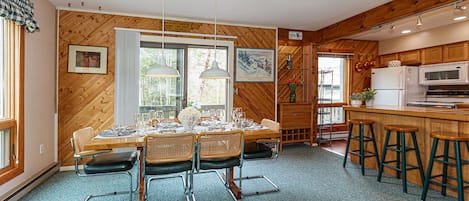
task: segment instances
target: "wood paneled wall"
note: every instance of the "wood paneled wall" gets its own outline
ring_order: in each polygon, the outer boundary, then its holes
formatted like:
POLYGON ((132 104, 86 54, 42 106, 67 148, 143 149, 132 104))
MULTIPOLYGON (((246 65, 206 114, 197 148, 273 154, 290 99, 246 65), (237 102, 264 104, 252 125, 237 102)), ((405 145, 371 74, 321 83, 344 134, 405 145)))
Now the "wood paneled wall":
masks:
MULTIPOLYGON (((70 11, 59 11, 59 75, 58 80, 59 84, 58 119, 58 154, 63 166, 73 165, 73 153, 69 141, 74 131, 84 127, 90 126, 98 130, 108 129, 112 126, 114 119, 114 73, 115 51, 115 27, 161 30, 161 20, 148 18, 70 11), (68 47, 72 44, 108 47, 108 69, 106 75, 67 73, 68 47)), ((238 89, 239 94, 234 96, 234 106, 243 108, 249 118, 259 121, 263 118, 269 118, 274 119, 275 107, 275 83, 239 83, 235 82, 234 87, 238 89)), ((276 48, 276 30, 248 27, 217 25, 218 35, 233 35, 238 37, 234 42, 236 47, 259 48, 276 48)), ((213 25, 209 24, 177 21, 166 21, 166 31, 174 31, 213 34, 213 25)))
POLYGON ((350 75, 351 73, 349 84, 350 82, 349 89, 350 93, 362 91, 362 90, 371 86, 371 68, 365 69, 359 72, 355 70, 355 66, 357 62, 364 61, 375 61, 376 64, 378 64, 378 42, 376 41, 345 40, 340 40, 328 43, 318 46, 318 51, 321 52, 349 53, 353 53, 354 55, 352 62, 349 69, 350 75))

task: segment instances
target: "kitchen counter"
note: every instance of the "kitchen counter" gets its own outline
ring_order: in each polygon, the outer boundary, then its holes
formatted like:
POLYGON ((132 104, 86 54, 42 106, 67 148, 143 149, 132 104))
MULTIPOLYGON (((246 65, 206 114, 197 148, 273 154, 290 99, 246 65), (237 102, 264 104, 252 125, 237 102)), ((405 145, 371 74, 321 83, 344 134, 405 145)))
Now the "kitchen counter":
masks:
MULTIPOLYGON (((431 107, 424 107, 402 106, 403 107, 392 106, 353 107, 345 105, 344 109, 347 114, 347 119, 368 119, 376 121, 373 125, 379 154, 381 158, 384 142, 385 134, 384 125, 393 124, 411 125, 419 128, 416 134, 425 173, 427 168, 430 153, 433 140, 430 136, 430 132, 454 133, 461 136, 465 136, 469 135, 469 108, 463 108, 455 109, 431 107)), ((408 171, 408 181, 422 186, 418 171, 408 171)), ((367 158, 365 163, 367 168, 378 169, 377 164, 374 158, 367 158)), ((409 151, 407 160, 409 164, 416 164, 415 154, 409 151)), ((469 160, 469 152, 464 145, 462 151, 462 156, 465 160, 469 160)), ((358 142, 355 140, 351 142, 350 150, 358 149, 358 142)), ((389 152, 386 158, 387 161, 395 159, 396 154, 389 152)), ((390 175, 395 175, 395 171, 385 167, 384 172, 390 175)), ((351 155, 350 157, 351 161, 358 164, 359 160, 357 156, 351 155)), ((441 172, 441 165, 433 168, 433 173, 441 172)), ((465 171, 463 177, 469 179, 469 171, 465 171)), ((358 126, 354 126, 353 131, 356 135, 358 132, 358 126)), ((394 133, 390 143, 393 144, 396 138, 394 133)), ((465 189, 465 196, 469 197, 469 189, 465 189)), ((451 190, 448 194, 454 196, 457 194, 451 190)), ((367 127, 365 129, 365 135, 369 135, 369 131, 367 127)), ((412 147, 410 140, 406 140, 408 146, 412 147)), ((438 148, 437 155, 442 153, 442 149, 438 148)), ((454 173, 454 168, 450 167, 449 172, 454 173)), ((449 147, 452 151, 453 144, 449 147)), ((441 141, 439 147, 443 147, 441 141)), ((371 148, 371 145, 366 146, 371 148)), ((435 186, 431 186, 433 189, 435 186)))
POLYGON ((346 111, 367 112, 384 114, 399 115, 428 118, 448 120, 465 121, 469 122, 469 110, 469 105, 465 104, 460 106, 468 106, 468 107, 461 107, 457 109, 442 108, 434 107, 425 107, 403 106, 387 106, 357 107, 345 106, 344 109, 346 111))

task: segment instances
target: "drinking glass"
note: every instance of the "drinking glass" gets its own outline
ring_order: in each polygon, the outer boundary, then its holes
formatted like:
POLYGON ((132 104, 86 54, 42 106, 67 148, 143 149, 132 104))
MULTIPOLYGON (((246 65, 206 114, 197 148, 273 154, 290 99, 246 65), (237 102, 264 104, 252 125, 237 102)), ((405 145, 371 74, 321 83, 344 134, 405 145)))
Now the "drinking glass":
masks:
POLYGON ((164 118, 164 112, 160 110, 156 111, 155 112, 155 118, 157 119, 158 123, 162 123, 162 122, 164 118))
POLYGON ((225 110, 223 109, 217 109, 216 113, 219 120, 220 121, 224 122, 226 121, 225 114, 225 110))

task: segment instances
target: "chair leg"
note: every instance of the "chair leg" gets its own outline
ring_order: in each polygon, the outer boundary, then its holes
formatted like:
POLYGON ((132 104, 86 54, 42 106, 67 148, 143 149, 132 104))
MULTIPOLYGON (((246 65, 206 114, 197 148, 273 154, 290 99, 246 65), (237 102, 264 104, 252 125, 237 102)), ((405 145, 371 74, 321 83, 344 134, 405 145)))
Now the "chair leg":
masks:
POLYGON ((387 150, 387 148, 389 141, 391 131, 389 130, 386 131, 386 136, 383 150, 382 155, 381 162, 379 163, 379 167, 377 181, 380 182, 381 182, 381 179, 384 166, 387 150))
POLYGON ((425 177, 422 162, 421 160, 420 153, 416 137, 416 133, 414 132, 411 133, 413 143, 415 150, 416 157, 418 166, 419 166, 419 171, 421 179, 422 184, 424 183, 425 177))
POLYGON ((343 162, 343 167, 345 168, 347 160, 348 153, 351 139, 352 134, 353 124, 350 123, 349 128, 349 133, 347 139, 347 143, 345 151, 345 154, 343 162))
POLYGON ((396 150, 397 148, 396 155, 396 168, 397 166, 396 173, 396 177, 400 179, 401 177, 400 175, 401 171, 399 171, 399 169, 401 166, 401 153, 402 152, 398 151, 402 149, 401 141, 401 137, 398 131, 396 134, 396 150))
POLYGON ((423 185, 423 189, 422 193, 421 198, 422 201, 425 201, 426 199, 427 194, 430 181, 431 177, 432 170, 434 161, 434 159, 438 145, 438 141, 440 141, 436 138, 434 138, 434 139, 430 156, 430 159, 427 168, 427 174, 423 185))
POLYGON ((360 158, 361 174, 364 175, 365 175, 365 161, 364 142, 364 128, 363 124, 360 124, 359 127, 360 133, 359 131, 359 135, 360 147, 359 145, 360 158))
POLYGON ((401 136, 401 142, 402 148, 401 146, 402 163, 401 170, 402 174, 402 178, 403 192, 406 193, 407 193, 407 184, 406 180, 407 178, 407 174, 406 153, 406 147, 405 136, 405 132, 399 132, 398 134, 402 135, 401 136))
POLYGON ((373 147, 374 147, 374 151, 376 160, 378 166, 378 168, 380 164, 379 163, 380 160, 379 159, 378 150, 376 142, 375 134, 374 131, 373 126, 371 123, 369 126, 371 134, 373 147))
MULTIPOLYGON (((130 180, 129 187, 129 191, 127 191, 111 192, 99 194, 93 195, 88 195, 84 200, 86 201, 92 199, 90 198, 98 197, 114 195, 127 194, 129 194, 130 198, 131 201, 132 199, 132 179, 133 179, 132 175, 130 171, 126 172, 121 172, 118 174, 127 174, 129 177, 129 182, 130 180)), ((92 176, 96 176, 98 175, 94 175, 92 176)))
POLYGON ((464 186, 462 170, 461 156, 460 149, 459 141, 455 140, 457 141, 454 141, 455 152, 456 164, 457 178, 457 182, 458 188, 457 186, 458 194, 458 200, 460 201, 464 201, 464 186))
POLYGON ((443 170, 441 190, 441 195, 442 195, 446 196, 446 192, 447 180, 448 176, 447 178, 448 167, 449 157, 448 153, 449 149, 449 142, 448 140, 444 140, 444 153, 443 157, 444 161, 443 166, 443 170))

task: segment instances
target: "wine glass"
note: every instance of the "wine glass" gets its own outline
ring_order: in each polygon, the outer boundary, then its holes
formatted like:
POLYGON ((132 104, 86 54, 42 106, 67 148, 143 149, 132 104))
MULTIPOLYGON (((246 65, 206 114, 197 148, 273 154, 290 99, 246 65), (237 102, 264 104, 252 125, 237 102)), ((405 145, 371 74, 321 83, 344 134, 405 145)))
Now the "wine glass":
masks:
POLYGON ((156 111, 155 112, 155 118, 157 119, 158 123, 162 123, 162 122, 164 118, 164 112, 160 110, 156 111))

